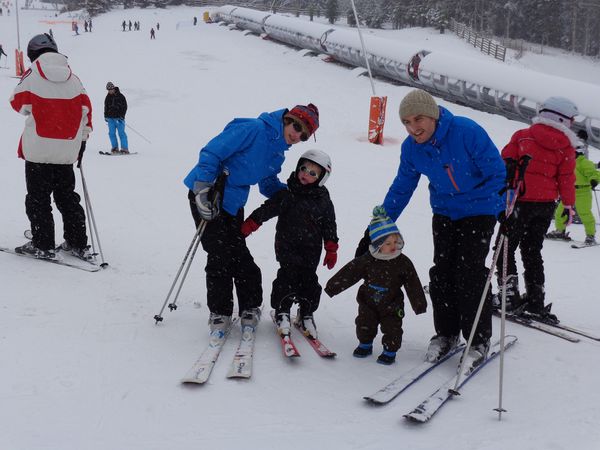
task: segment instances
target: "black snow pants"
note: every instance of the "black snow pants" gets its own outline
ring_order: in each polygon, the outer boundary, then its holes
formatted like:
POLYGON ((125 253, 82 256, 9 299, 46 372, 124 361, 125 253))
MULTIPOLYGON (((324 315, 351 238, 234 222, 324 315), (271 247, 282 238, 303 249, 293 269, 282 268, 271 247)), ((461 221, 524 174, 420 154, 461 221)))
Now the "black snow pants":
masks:
MULTIPOLYGON (((430 270, 430 292, 434 316, 434 325, 436 334, 449 337, 461 334, 468 339, 489 271, 485 264, 497 218, 491 215, 469 217, 457 220, 452 220, 446 216, 434 214, 432 224, 434 248, 434 265, 430 270)), ((472 344, 476 345, 487 342, 491 336, 491 296, 488 292, 472 344)))
MULTIPOLYGON (((508 248, 507 275, 517 275, 517 268, 515 258, 515 251, 519 246, 524 269, 524 278, 529 302, 543 305, 545 299, 544 288, 545 281, 544 264, 541 252, 544 240, 553 216, 556 204, 552 202, 522 202, 516 201, 514 212, 516 219, 515 226, 510 229, 508 235, 509 244, 508 248)), ((503 253, 501 251, 497 265, 498 273, 502 275, 503 253)))
POLYGON ((318 281, 318 277, 316 273, 316 268, 303 267, 292 265, 282 265, 278 271, 277 276, 273 283, 271 297, 271 305, 276 313, 289 313, 293 303, 298 303, 299 307, 299 314, 302 316, 308 316, 313 314, 318 308, 322 289, 318 281))
POLYGON ((51 202, 51 194, 53 195, 56 205, 62 216, 64 227, 63 238, 73 247, 83 249, 87 244, 85 213, 80 203, 80 197, 75 191, 75 176, 72 164, 45 164, 26 161, 25 166, 25 173, 27 192, 25 201, 26 213, 30 221, 33 245, 42 250, 55 249, 55 233, 51 202))
MULTIPOLYGON (((202 247, 207 253, 206 275, 207 291, 207 303, 209 310, 213 313, 231 316, 233 311, 233 286, 235 286, 240 313, 250 308, 260 307, 262 303, 262 280, 261 271, 254 261, 240 230, 243 219, 243 209, 239 209, 237 216, 233 216, 222 210, 217 218, 207 223, 201 238, 202 247)), ((197 228, 200 223, 201 219, 196 206, 194 193, 189 191, 188 198, 191 211, 197 228)))

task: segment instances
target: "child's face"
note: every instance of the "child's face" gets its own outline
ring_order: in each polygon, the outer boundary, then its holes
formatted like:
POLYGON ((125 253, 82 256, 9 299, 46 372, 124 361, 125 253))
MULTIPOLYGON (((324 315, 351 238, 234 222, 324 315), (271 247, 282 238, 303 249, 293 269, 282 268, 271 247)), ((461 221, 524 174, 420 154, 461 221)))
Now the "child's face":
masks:
POLYGON ((304 161, 300 167, 297 175, 298 179, 302 185, 305 185, 313 183, 317 181, 321 175, 322 169, 320 166, 310 161, 304 161))
POLYGON ((398 246, 400 236, 397 234, 392 234, 394 235, 389 235, 381 246, 379 250, 380 253, 385 254, 391 254, 395 252, 398 246))

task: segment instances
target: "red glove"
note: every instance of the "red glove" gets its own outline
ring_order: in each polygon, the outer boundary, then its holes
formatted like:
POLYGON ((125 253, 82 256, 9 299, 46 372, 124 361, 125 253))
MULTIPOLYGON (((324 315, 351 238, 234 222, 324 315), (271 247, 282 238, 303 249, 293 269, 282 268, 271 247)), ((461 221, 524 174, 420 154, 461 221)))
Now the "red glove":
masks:
POLYGON ((325 241, 324 246, 326 253, 323 264, 325 267, 325 265, 331 270, 335 265, 337 261, 337 251, 339 246, 336 242, 330 241, 325 241))
POLYGON ((248 237, 250 234, 257 230, 260 226, 260 225, 250 218, 248 218, 242 223, 241 228, 241 232, 244 238, 248 237))

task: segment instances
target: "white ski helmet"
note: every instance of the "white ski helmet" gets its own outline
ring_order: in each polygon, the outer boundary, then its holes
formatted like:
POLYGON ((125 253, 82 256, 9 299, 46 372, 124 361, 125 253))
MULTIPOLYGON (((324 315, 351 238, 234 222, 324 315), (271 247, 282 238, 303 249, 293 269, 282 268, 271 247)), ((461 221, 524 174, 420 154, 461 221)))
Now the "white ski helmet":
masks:
POLYGON ((324 169, 319 179, 318 186, 323 186, 329 177, 331 173, 332 168, 331 161, 330 157, 324 152, 320 150, 313 149, 307 151, 302 154, 298 162, 297 166, 296 171, 298 171, 300 167, 303 160, 307 160, 312 162, 318 165, 324 169))
POLYGON ((538 112, 549 111, 556 113, 566 118, 571 120, 579 114, 577 106, 570 100, 566 98, 562 97, 550 97, 545 101, 541 104, 538 112))

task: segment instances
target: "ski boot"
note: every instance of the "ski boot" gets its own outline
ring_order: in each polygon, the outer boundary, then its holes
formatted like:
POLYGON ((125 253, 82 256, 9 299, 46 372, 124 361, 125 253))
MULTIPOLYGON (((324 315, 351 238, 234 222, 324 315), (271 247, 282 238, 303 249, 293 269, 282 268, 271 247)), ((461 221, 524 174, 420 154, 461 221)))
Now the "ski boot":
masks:
POLYGON ((460 340, 459 336, 452 336, 448 337, 439 335, 436 335, 431 338, 428 349, 425 356, 425 361, 432 362, 436 362, 445 356, 449 352, 457 346, 460 340))
POLYGON ((569 233, 563 230, 562 231, 556 230, 546 233, 545 237, 548 239, 554 240, 571 241, 571 238, 569 237, 569 233))
POLYGON ((53 260, 58 259, 54 250, 43 250, 38 248, 34 246, 32 241, 28 241, 27 243, 21 246, 14 249, 16 253, 30 255, 36 257, 34 258, 53 260))
POLYGON ((355 349, 353 352, 353 356, 359 358, 364 358, 372 354, 372 343, 360 343, 355 349))

